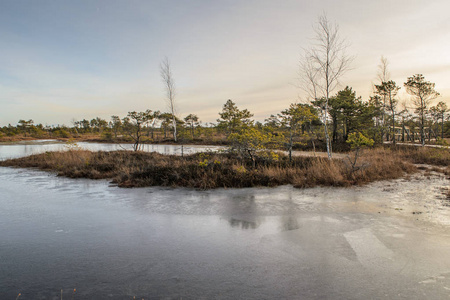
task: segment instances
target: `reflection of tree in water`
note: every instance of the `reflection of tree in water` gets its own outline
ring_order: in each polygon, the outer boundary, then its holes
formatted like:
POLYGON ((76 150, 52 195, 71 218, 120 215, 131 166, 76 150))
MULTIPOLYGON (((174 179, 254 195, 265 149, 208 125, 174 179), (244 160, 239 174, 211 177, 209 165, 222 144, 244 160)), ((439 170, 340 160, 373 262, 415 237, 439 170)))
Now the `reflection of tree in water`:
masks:
POLYGON ((256 214, 256 210, 255 195, 253 194, 249 195, 241 195, 232 200, 235 200, 233 204, 235 206, 234 209, 237 212, 249 214, 256 214))
MULTIPOLYGON (((282 230, 286 231, 299 229, 300 227, 296 216, 295 215, 289 214, 290 215, 285 215, 281 217, 281 226, 282 230)), ((288 211, 292 213, 296 211, 296 204, 294 203, 292 194, 292 190, 289 190, 287 206, 287 211, 288 211)))
POLYGON ((255 222, 243 220, 235 219, 236 218, 231 218, 229 221, 231 227, 238 227, 242 229, 255 229, 260 226, 259 222, 255 222))
POLYGON ((297 219, 296 216, 292 215, 286 215, 288 216, 283 216, 281 219, 281 223, 282 230, 286 231, 299 229, 300 227, 297 219))
POLYGON ((244 229, 254 229, 260 227, 260 222, 253 221, 257 215, 257 207, 255 201, 255 196, 252 192, 252 194, 241 193, 233 196, 233 198, 226 202, 227 206, 227 211, 230 216, 236 215, 240 215, 245 214, 247 220, 238 219, 234 217, 230 217, 229 222, 230 226, 239 228, 244 229))

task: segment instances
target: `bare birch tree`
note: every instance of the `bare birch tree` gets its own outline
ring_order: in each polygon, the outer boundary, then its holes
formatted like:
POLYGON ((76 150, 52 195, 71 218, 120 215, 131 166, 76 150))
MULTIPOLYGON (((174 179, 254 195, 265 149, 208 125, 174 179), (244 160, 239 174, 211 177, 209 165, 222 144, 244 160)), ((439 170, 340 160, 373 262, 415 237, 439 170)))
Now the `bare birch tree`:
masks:
POLYGON ((171 67, 169 59, 165 57, 160 66, 160 71, 161 77, 165 86, 166 92, 166 99, 168 108, 172 116, 173 130, 174 141, 177 142, 176 108, 175 103, 175 84, 173 78, 171 67))
MULTIPOLYGON (((380 84, 383 84, 383 82, 388 82, 390 79, 390 73, 388 69, 389 63, 387 59, 383 56, 382 55, 380 59, 380 63, 378 66, 377 79, 379 80, 380 84)), ((381 95, 382 99, 381 120, 382 118, 381 131, 381 142, 383 142, 386 129, 386 121, 385 119, 387 103, 387 94, 385 93, 381 95)), ((377 92, 378 91, 376 88, 376 84, 374 86, 377 92)))
POLYGON ((314 29, 315 33, 314 43, 311 48, 304 50, 304 55, 300 63, 300 68, 302 83, 302 88, 305 90, 312 101, 318 101, 323 100, 323 106, 321 104, 328 158, 331 159, 332 155, 332 148, 327 126, 328 112, 328 103, 332 93, 339 83, 339 79, 349 68, 353 58, 346 54, 347 45, 346 41, 339 36, 339 27, 335 24, 330 23, 325 14, 320 16, 314 29))
POLYGON ((380 60, 380 64, 378 66, 377 79, 381 82, 386 82, 390 80, 390 73, 388 67, 389 67, 389 63, 386 57, 382 56, 381 56, 380 60))

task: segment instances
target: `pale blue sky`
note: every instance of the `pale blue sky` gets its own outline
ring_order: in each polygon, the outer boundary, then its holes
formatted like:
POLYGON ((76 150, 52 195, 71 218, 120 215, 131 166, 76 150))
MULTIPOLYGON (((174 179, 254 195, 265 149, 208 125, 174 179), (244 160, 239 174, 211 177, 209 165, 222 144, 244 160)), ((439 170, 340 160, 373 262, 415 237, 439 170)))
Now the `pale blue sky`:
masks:
MULTIPOLYGON (((70 125, 72 120, 99 116, 108 120, 111 115, 125 116, 129 110, 165 110, 164 89, 159 73, 159 63, 166 56, 170 59, 176 84, 178 113, 182 117, 194 112, 205 122, 215 121, 222 106, 228 98, 234 100, 239 107, 248 109, 260 120, 277 113, 304 96, 301 90, 296 87, 302 48, 310 45, 313 34, 312 27, 318 16, 325 11, 329 19, 339 24, 341 33, 351 44, 347 52, 356 57, 350 70, 342 80, 342 88, 349 84, 364 100, 369 97, 381 55, 389 60, 392 79, 402 86, 408 76, 418 73, 423 73, 426 79, 436 83, 436 89, 443 95, 436 101, 446 101, 450 106, 450 4, 446 1, 360 1, 287 1, 260 0, 234 1, 154 1, 122 0, 88 1, 0 0, 0 125, 16 124, 19 119, 32 119, 37 123, 70 125)), ((404 101, 409 97, 403 93, 399 95, 404 101)))

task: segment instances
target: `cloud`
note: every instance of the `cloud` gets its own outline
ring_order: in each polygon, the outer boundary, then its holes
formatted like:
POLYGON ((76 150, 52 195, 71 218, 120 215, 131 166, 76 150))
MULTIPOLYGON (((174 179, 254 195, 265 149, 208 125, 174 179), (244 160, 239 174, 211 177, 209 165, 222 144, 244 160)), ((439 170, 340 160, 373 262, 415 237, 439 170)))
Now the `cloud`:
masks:
POLYGON ((336 20, 340 27, 340 32, 351 43, 348 52, 357 56, 352 69, 341 79, 342 87, 351 86, 366 100, 370 95, 371 83, 375 78, 380 56, 385 55, 390 62, 392 77, 400 84, 413 74, 422 73, 434 83, 446 102, 450 99, 449 72, 450 58, 447 54, 450 38, 447 12, 450 6, 447 2, 399 1, 305 1, 289 0, 278 2, 266 0, 234 1, 178 1, 175 6, 168 2, 118 2, 102 1, 58 2, 44 0, 23 6, 19 2, 7 1, 0 12, 0 37, 2 41, 2 55, 0 59, 0 123, 15 122, 20 118, 32 118, 41 123, 62 123, 74 118, 108 117, 112 114, 124 115, 131 110, 165 110, 164 89, 159 76, 159 63, 164 56, 169 56, 173 66, 180 114, 196 113, 204 120, 214 121, 226 100, 231 98, 241 107, 252 111, 256 118, 263 119, 282 110, 302 96, 302 91, 293 86, 296 82, 301 49, 309 47, 313 33, 311 29, 319 14, 326 10, 330 20, 336 20))

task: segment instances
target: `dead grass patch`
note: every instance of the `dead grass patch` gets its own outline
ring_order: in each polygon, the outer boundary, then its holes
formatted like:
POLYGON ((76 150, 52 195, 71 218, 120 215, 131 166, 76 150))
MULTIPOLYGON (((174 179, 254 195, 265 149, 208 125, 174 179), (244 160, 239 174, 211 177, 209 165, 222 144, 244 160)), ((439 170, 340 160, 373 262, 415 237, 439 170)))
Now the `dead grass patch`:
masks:
POLYGON ((397 149, 396 151, 402 159, 407 160, 413 163, 418 164, 426 164, 438 166, 442 166, 446 167, 450 165, 450 149, 446 148, 419 147, 407 146, 409 147, 402 147, 397 149))
POLYGON ((314 157, 294 157, 291 165, 287 156, 280 155, 278 161, 257 161, 256 167, 252 168, 252 163, 245 161, 230 154, 213 154, 199 153, 183 157, 153 153, 123 151, 101 152, 92 152, 84 150, 73 150, 62 152, 51 152, 0 162, 1 166, 29 167, 55 171, 61 176, 76 178, 109 179, 121 187, 166 186, 179 186, 203 189, 223 188, 235 188, 261 186, 275 186, 287 184, 292 184, 297 187, 330 186, 346 186, 363 184, 378 180, 398 178, 417 170, 411 162, 405 160, 390 149, 365 150, 360 159, 358 171, 354 171, 345 159, 334 159, 330 161, 326 158, 314 157))

